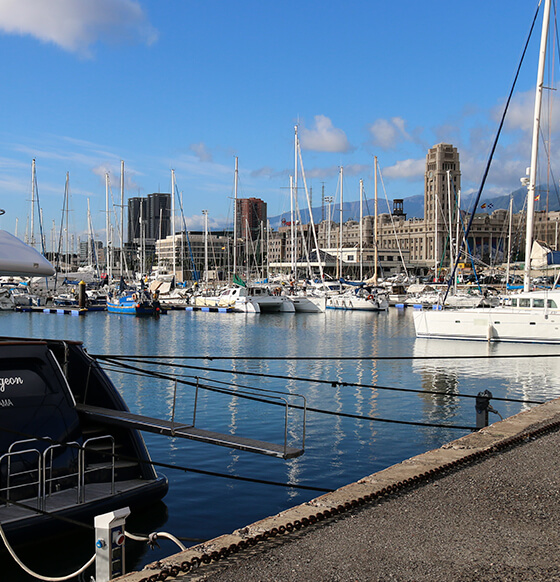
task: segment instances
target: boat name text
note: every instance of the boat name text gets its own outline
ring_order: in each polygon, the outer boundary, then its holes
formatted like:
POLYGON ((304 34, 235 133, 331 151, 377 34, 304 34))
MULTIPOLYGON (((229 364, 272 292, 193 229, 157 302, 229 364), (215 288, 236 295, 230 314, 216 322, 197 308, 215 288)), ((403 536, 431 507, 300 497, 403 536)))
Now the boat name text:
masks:
POLYGON ((5 407, 9 407, 14 406, 12 400, 10 399, 0 399, 0 407, 4 408, 5 407))
POLYGON ((0 392, 4 392, 6 387, 7 386, 16 385, 20 385, 24 383, 23 379, 20 377, 3 377, 5 378, 0 377, 0 392))

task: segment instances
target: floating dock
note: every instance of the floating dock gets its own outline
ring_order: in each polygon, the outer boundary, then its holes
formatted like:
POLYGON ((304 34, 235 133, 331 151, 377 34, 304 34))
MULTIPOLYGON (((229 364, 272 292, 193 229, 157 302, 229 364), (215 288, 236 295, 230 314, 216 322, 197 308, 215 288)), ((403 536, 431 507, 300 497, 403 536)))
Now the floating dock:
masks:
POLYGON ((68 307, 59 307, 23 306, 17 306, 14 311, 21 312, 46 313, 51 314, 59 314, 77 316, 85 315, 88 311, 88 308, 68 307))

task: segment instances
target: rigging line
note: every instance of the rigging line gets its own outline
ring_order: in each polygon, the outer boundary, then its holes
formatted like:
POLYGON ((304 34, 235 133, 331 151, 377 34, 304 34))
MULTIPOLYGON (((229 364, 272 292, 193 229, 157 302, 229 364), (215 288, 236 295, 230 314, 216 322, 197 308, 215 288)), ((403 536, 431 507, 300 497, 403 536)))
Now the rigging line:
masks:
MULTIPOLYGON (((456 393, 451 393, 443 391, 433 391, 409 389, 402 389, 362 384, 342 383, 327 381, 331 385, 335 384, 345 387, 352 387, 367 388, 385 390, 403 390, 415 393, 445 396, 472 398, 477 398, 476 395, 456 393)), ((239 388, 247 390, 269 392, 295 398, 301 396, 296 393, 285 392, 268 389, 263 389, 247 385, 243 385, 235 382, 222 381, 212 378, 202 378, 207 382, 212 382, 218 384, 226 384, 235 388, 239 388)), ((207 386, 198 384, 201 388, 206 389, 224 394, 229 394, 245 398, 255 399, 255 397, 249 397, 235 391, 219 389, 218 387, 207 386)), ((503 397, 492 397, 493 400, 526 404, 543 404, 543 401, 535 401, 520 399, 514 399, 503 397)), ((194 377, 180 374, 175 374, 173 378, 187 378, 194 377)), ((306 406, 305 409, 320 412, 331 413, 321 409, 312 409, 306 406)), ((277 404, 276 402, 266 399, 259 399, 259 401, 277 404)), ((303 408, 290 404, 289 408, 303 408)), ((114 372, 127 373, 114 368, 114 372)), ((142 371, 149 375, 152 372, 148 370, 142 371)), ((287 379, 283 376, 278 377, 282 379, 287 379)), ((287 378, 291 380, 296 380, 296 378, 287 378)), ((193 378, 200 378, 198 375, 193 378)))
POLYGON ((560 357, 560 353, 553 354, 514 354, 450 355, 424 356, 199 356, 133 355, 111 354, 90 354, 91 358, 102 360, 108 359, 117 360, 127 360, 131 359, 140 360, 172 359, 173 360, 205 360, 260 361, 369 361, 389 361, 424 360, 492 359, 501 358, 506 359, 560 357))
POLYGON ((490 169, 493 158, 498 142, 513 95, 521 69, 538 16, 540 5, 539 1, 530 29, 514 79, 513 83, 504 108, 497 132, 488 158, 479 189, 474 202, 464 238, 461 244, 458 255, 455 261, 451 275, 447 282, 447 286, 444 298, 444 303, 447 298, 460 261, 460 253, 469 234, 475 217, 475 212, 480 200, 490 169))
MULTIPOLYGON (((476 430, 475 427, 469 426, 432 423, 427 423, 415 421, 406 421, 366 416, 349 413, 336 412, 327 410, 301 406, 289 403, 288 407, 295 410, 304 410, 334 416, 395 424, 441 428, 451 428, 463 430, 476 430)), ((189 382, 182 380, 178 380, 177 377, 167 376, 159 373, 148 371, 144 371, 146 376, 154 376, 159 378, 177 382, 188 385, 197 386, 202 389, 259 402, 266 402, 272 405, 285 406, 285 403, 277 402, 256 397, 225 390, 218 388, 189 382)), ((370 388, 376 387, 366 385, 328 382, 330 385, 351 386, 370 388)), ((438 392, 434 394, 446 396, 461 396, 471 398, 476 398, 476 396, 444 393, 438 392)), ((402 390, 414 392, 419 392, 423 394, 429 394, 430 392, 424 391, 401 389, 391 389, 394 390, 402 390)), ((495 397, 494 400, 501 401, 515 401, 513 400, 495 397)), ((534 403, 530 401, 516 401, 523 403, 534 403)), ((542 404, 542 402, 533 402, 536 404, 542 404)))
MULTIPOLYGON (((450 395, 446 392, 404 388, 379 386, 350 382, 345 382, 334 380, 328 380, 313 378, 289 377, 289 380, 325 384, 329 384, 334 387, 337 386, 348 386, 411 393, 442 395, 450 395)), ((174 367, 181 368, 202 370, 204 371, 253 376, 264 378, 269 378, 286 380, 286 376, 280 375, 268 374, 236 370, 228 370, 195 366, 191 366, 183 364, 174 364, 174 367)), ((494 400, 531 404, 542 404, 543 401, 522 400, 516 399, 509 399, 498 397, 493 397, 494 400)), ((176 376, 168 376, 157 372, 147 371, 145 372, 151 375, 169 380, 173 380, 176 376)), ((455 396, 467 398, 476 398, 476 395, 464 394, 458 394, 455 396)), ((142 370, 137 368, 121 363, 124 368, 136 370, 142 370)), ((168 365, 167 363, 150 361, 150 363, 158 365, 168 365)), ((183 380, 182 383, 190 385, 195 384, 183 380)), ((220 389, 207 387, 207 389, 217 391, 220 389)), ((131 358, 127 361, 138 362, 131 358)), ((120 365, 116 362, 111 362, 115 365, 120 365)))

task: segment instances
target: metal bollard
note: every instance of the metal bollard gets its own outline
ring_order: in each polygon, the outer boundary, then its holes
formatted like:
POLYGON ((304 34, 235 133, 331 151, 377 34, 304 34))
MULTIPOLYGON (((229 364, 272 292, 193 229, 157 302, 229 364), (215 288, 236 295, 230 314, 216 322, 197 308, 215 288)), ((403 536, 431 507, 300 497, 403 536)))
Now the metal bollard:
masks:
POLYGON ((484 392, 479 392, 476 398, 476 402, 475 406, 476 412, 476 428, 477 430, 488 426, 488 414, 489 410, 493 410, 490 404, 490 399, 492 398, 492 394, 489 390, 482 391, 484 392))

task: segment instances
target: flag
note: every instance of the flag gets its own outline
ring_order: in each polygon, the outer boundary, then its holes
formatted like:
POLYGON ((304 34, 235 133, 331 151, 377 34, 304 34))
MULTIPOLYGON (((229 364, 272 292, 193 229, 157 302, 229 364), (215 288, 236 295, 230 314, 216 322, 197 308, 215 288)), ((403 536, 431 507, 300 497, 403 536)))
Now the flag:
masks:
POLYGON ((538 201, 540 198, 540 194, 539 194, 535 197, 535 201, 538 201))
POLYGON ((489 203, 491 204, 488 204, 488 208, 493 208, 493 204, 489 203))
POLYGON ((487 208, 486 207, 486 203, 485 203, 481 205, 481 209, 487 208))
POLYGON ((243 287, 246 287, 246 283, 238 276, 235 273, 233 276, 233 283, 243 287))

